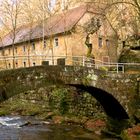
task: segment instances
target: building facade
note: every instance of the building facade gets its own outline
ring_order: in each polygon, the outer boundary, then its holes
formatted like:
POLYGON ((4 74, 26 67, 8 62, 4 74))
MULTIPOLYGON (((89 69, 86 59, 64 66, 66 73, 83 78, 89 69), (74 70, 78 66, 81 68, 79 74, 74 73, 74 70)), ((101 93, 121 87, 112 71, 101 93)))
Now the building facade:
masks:
POLYGON ((87 34, 90 38, 89 42, 92 46, 92 52, 91 52, 94 57, 94 59, 105 62, 117 62, 117 39, 114 32, 111 27, 109 23, 105 20, 102 9, 100 9, 91 5, 83 5, 78 7, 70 9, 59 14, 50 17, 43 21, 44 23, 39 24, 31 28, 29 26, 25 26, 18 29, 14 43, 12 43, 12 34, 10 33, 4 37, 1 41, 0 46, 0 69, 7 68, 13 68, 26 67, 45 64, 50 65, 55 65, 60 64, 71 65, 78 64, 83 65, 85 59, 83 58, 87 56, 88 47, 85 44, 87 34), (89 29, 93 30, 94 26, 90 26, 96 24, 100 21, 100 27, 93 32, 89 34, 88 31, 89 29))

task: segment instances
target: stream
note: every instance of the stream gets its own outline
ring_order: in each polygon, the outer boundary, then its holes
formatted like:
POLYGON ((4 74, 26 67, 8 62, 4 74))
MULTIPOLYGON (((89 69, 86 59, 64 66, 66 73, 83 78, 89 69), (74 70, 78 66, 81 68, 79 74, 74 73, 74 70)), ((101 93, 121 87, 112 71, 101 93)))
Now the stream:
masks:
POLYGON ((58 125, 54 124, 51 122, 44 122, 37 120, 32 117, 24 117, 12 116, 9 116, 5 117, 0 117, 0 140, 117 140, 115 139, 106 138, 102 138, 98 135, 96 135, 87 131, 80 126, 74 125, 58 125))

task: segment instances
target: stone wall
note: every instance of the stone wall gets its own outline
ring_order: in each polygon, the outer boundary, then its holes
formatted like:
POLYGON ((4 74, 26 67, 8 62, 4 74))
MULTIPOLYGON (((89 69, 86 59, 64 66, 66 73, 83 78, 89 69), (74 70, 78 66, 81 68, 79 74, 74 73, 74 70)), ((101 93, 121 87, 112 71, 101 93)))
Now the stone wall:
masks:
MULTIPOLYGON (((48 85, 63 85, 73 83, 92 85, 93 86, 101 89, 106 91, 111 94, 123 105, 126 110, 130 115, 134 112, 135 112, 132 104, 134 103, 135 104, 138 96, 139 92, 137 84, 137 80, 139 76, 140 75, 130 75, 124 74, 108 73, 104 71, 95 70, 92 68, 79 67, 63 66, 40 66, 36 67, 33 67, 24 69, 20 69, 3 71, 0 72, 0 84, 1 102, 4 98, 8 98, 17 94, 21 93, 25 93, 29 91, 36 90, 48 87, 48 85)), ((69 94, 66 94, 67 99, 69 99, 74 100, 72 103, 80 104, 79 109, 75 108, 73 108, 70 104, 69 107, 69 111, 75 110, 80 113, 80 109, 84 110, 88 110, 90 111, 82 114, 94 114, 89 110, 90 106, 92 108, 93 100, 92 102, 93 97, 89 102, 90 97, 84 93, 81 97, 81 95, 75 94, 72 91, 73 97, 77 96, 77 103, 74 99, 69 98, 69 94), (83 96, 87 96, 88 97, 83 97, 83 96), (86 102, 88 103, 86 106, 86 102)))
POLYGON ((138 75, 121 74, 109 74, 105 77, 107 78, 99 79, 97 86, 98 87, 105 90, 106 91, 114 96, 120 103, 125 109, 128 113, 129 115, 134 114, 131 112, 135 109, 132 107, 133 101, 134 103, 137 96, 138 98, 137 88, 140 88, 138 87, 137 86, 137 81, 138 83, 137 78, 140 76, 138 75))
POLYGON ((29 90, 20 94, 14 96, 9 99, 3 103, 1 105, 0 115, 7 115, 11 114, 22 115, 29 115, 38 117, 42 119, 48 118, 52 116, 53 115, 57 115, 61 116, 63 115, 70 116, 85 117, 97 119, 105 118, 105 115, 103 110, 99 103, 89 94, 87 93, 81 93, 77 92, 74 88, 62 86, 54 85, 48 85, 47 83, 47 87, 43 87, 36 89, 29 90))

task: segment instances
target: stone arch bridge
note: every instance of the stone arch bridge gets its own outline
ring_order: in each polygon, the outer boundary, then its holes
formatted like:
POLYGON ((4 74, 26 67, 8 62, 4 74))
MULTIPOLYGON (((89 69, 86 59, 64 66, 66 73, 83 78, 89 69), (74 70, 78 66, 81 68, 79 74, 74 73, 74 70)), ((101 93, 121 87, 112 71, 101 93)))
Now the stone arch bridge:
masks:
POLYGON ((55 84, 82 84, 91 85, 95 87, 99 88, 113 95, 122 105, 128 113, 129 114, 134 113, 134 110, 132 104, 138 99, 140 95, 139 90, 140 92, 139 83, 139 78, 140 76, 138 74, 134 74, 130 75, 122 73, 111 73, 94 69, 94 68, 89 67, 89 68, 85 67, 73 66, 35 66, 37 67, 23 68, 10 70, 0 71, 0 100, 1 102, 17 94, 25 92, 32 89, 37 89, 35 88, 46 86, 46 83, 55 84))

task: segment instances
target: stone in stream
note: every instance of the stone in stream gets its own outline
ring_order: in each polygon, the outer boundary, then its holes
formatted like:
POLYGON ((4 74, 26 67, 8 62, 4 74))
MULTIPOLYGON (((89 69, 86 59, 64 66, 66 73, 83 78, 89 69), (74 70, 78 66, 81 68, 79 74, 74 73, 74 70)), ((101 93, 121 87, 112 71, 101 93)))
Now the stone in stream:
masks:
POLYGON ((19 127, 22 127, 27 126, 32 124, 30 123, 32 122, 29 121, 25 122, 25 123, 20 125, 19 127))

